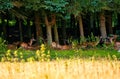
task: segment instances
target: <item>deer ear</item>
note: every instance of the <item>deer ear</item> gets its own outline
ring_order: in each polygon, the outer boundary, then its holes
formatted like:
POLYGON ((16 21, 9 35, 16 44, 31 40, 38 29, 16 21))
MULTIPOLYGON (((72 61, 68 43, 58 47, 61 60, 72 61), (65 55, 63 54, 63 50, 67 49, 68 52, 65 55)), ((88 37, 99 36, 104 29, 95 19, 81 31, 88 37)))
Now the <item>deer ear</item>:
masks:
POLYGON ((32 41, 36 41, 36 38, 35 40, 33 36, 30 40, 32 41))

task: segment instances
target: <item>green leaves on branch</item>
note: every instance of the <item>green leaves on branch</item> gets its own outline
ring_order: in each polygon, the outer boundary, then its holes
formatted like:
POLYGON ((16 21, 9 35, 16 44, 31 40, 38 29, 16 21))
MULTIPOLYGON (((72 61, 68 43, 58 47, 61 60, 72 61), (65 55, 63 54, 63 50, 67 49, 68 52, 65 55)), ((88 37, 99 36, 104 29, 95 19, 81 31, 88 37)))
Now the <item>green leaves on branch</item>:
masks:
POLYGON ((0 11, 5 11, 3 10, 11 9, 13 6, 10 0, 0 0, 0 11))
POLYGON ((44 5, 44 0, 24 0, 24 5, 26 9, 34 10, 37 11, 46 7, 45 3, 44 5))
POLYGON ((37 11, 41 9, 48 10, 54 12, 59 12, 64 13, 65 12, 65 8, 68 3, 67 1, 63 0, 24 0, 25 7, 28 9, 31 9, 37 11))
POLYGON ((51 0, 46 0, 45 3, 47 5, 46 9, 52 11, 52 12, 56 12, 65 13, 65 8, 68 3, 67 1, 63 0, 55 0, 49 1, 51 0))

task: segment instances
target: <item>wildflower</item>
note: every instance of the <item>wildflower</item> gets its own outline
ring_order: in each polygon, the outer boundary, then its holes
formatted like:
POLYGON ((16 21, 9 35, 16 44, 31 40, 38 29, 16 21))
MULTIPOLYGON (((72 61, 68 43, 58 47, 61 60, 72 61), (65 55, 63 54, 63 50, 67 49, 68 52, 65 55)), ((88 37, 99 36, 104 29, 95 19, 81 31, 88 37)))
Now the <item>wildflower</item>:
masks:
POLYGON ((17 57, 18 55, 17 56, 17 51, 18 50, 14 51, 14 56, 17 57))
POLYGON ((49 56, 50 52, 50 51, 48 51, 47 53, 49 56))
POLYGON ((3 63, 5 60, 4 56, 1 60, 3 63))
POLYGON ((23 55, 22 51, 21 53, 20 51, 20 55, 23 55))
POLYGON ((42 53, 44 54, 41 54, 42 57, 45 57, 46 54, 42 53))
POLYGON ((9 56, 11 55, 11 50, 7 50, 7 51, 6 55, 9 56))
POLYGON ((40 55, 40 51, 38 49, 36 52, 37 57, 38 56, 40 55))
POLYGON ((44 59, 44 58, 42 58, 41 60, 43 63, 44 59))
POLYGON ((23 57, 21 54, 20 58, 22 59, 23 57))
POLYGON ((29 62, 33 62, 35 59, 32 57, 31 57, 26 60, 29 62))
POLYGON ((117 60, 117 59, 116 55, 112 55, 113 59, 116 60, 117 60))
POLYGON ((42 44, 40 50, 42 52, 46 51, 45 50, 45 46, 46 45, 42 44))
POLYGON ((24 58, 23 60, 22 58, 21 62, 25 62, 24 58))

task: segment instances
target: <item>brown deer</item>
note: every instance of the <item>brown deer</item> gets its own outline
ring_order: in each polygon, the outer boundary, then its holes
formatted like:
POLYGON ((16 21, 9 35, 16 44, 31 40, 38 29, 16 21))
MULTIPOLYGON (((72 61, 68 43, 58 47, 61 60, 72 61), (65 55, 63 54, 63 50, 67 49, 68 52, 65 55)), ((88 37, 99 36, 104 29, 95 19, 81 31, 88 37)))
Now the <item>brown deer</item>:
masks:
POLYGON ((68 45, 62 45, 55 43, 57 42, 52 42, 51 47, 55 49, 65 50, 70 49, 70 46, 68 45))
POLYGON ((18 42, 12 43, 17 46, 17 48, 21 47, 27 49, 27 48, 31 48, 32 45, 34 41, 37 41, 33 38, 31 39, 30 40, 27 44, 27 42, 18 42))
POLYGON ((116 40, 118 37, 118 35, 113 35, 110 39, 110 41, 113 45, 114 43, 114 49, 116 50, 120 50, 120 42, 116 40))

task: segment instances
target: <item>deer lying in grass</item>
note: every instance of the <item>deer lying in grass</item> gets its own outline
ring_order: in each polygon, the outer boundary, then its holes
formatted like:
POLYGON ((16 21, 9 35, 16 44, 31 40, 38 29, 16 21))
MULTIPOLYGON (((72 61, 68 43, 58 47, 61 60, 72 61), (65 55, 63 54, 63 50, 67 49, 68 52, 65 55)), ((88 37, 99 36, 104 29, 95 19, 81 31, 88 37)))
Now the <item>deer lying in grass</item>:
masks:
POLYGON ((98 43, 97 42, 97 46, 102 46, 102 48, 104 44, 105 45, 107 46, 113 44, 114 40, 113 42, 114 37, 113 36, 104 38, 101 36, 98 43))
POLYGON ((31 47, 34 41, 37 41, 33 38, 31 39, 30 40, 27 44, 27 42, 18 42, 12 43, 17 46, 17 48, 21 47, 26 49, 33 48, 31 47))
POLYGON ((110 38, 112 44, 113 42, 114 46, 114 49, 119 51, 120 53, 120 41, 115 40, 118 38, 118 35, 112 35, 114 36, 110 38))
POLYGON ((120 41, 117 41, 118 35, 114 35, 110 37, 109 38, 110 43, 109 41, 109 43, 113 45, 115 50, 118 50, 116 51, 120 52, 120 41))
POLYGON ((68 45, 62 45, 55 43, 57 42, 52 42, 51 47, 55 49, 66 50, 72 48, 68 45))

